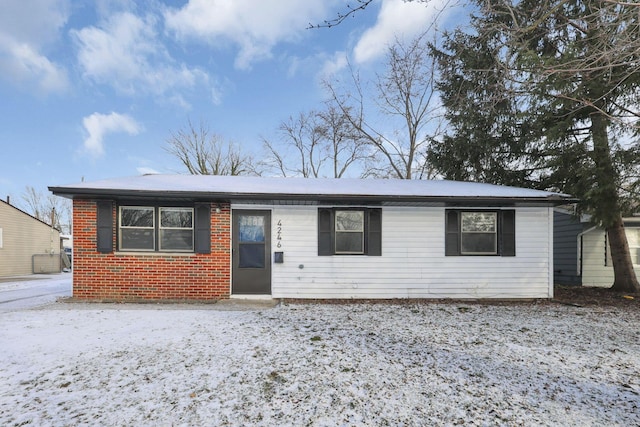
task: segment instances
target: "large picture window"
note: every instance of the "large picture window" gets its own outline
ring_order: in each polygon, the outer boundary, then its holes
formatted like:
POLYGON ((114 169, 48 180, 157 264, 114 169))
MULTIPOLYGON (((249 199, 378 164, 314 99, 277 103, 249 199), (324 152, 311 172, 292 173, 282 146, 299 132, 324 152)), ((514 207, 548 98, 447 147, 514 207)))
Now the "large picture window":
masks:
POLYGON ((493 211, 448 209, 445 214, 445 256, 472 256, 476 255, 515 256, 515 210, 503 210, 493 211))
POLYGON ((125 251, 156 251, 173 251, 190 252, 194 250, 194 209, 190 207, 160 207, 138 206, 120 206, 119 213, 119 249, 125 251))
POLYGON ((381 256, 381 208, 319 208, 318 213, 318 255, 324 256, 331 255, 358 255, 381 256))

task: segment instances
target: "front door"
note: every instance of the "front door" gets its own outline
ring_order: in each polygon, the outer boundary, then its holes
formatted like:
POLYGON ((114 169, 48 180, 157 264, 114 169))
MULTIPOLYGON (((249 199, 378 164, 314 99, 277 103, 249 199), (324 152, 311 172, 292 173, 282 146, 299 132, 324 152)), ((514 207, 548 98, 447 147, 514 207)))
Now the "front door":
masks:
POLYGON ((258 210, 233 210, 232 218, 233 222, 232 273, 232 294, 271 294, 271 252, 270 248, 271 226, 271 218, 270 211, 258 210))

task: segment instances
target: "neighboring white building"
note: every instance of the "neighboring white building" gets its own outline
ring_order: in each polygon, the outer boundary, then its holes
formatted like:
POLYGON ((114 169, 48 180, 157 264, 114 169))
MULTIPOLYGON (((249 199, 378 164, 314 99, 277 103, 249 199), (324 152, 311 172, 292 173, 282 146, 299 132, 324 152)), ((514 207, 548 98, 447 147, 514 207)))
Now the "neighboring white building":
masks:
MULTIPOLYGON (((582 278, 582 285, 594 287, 609 287, 613 284, 614 278, 614 274, 611 259, 611 254, 606 232, 600 227, 592 226, 578 235, 578 264, 577 269, 582 278)), ((623 218, 625 230, 636 275, 640 278, 640 217, 623 218)))
POLYGON ((60 271, 60 234, 58 230, 0 199, 0 277, 26 275, 34 273, 48 273, 60 271))

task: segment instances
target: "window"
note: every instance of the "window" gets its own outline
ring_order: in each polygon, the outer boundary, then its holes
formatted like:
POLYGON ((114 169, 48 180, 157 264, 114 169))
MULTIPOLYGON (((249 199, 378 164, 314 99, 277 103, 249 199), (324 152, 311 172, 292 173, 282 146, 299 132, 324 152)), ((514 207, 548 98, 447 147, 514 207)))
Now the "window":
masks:
POLYGON ((155 251, 157 246, 159 251, 183 251, 190 252, 194 250, 194 209, 190 207, 164 207, 134 206, 121 206, 119 212, 119 249, 134 251, 155 251))
POLYGON ((155 250, 155 216, 153 207, 120 207, 120 249, 125 250, 155 250))
POLYGON ((377 208, 319 208, 318 213, 318 255, 324 256, 333 255, 358 255, 381 256, 381 209, 377 208))
POLYGON ((497 254, 497 212, 461 212, 461 232, 460 236, 461 242, 461 254, 466 255, 476 255, 497 254))
POLYGON ((118 250, 127 251, 173 251, 192 252, 200 254, 211 254, 211 203, 196 203, 192 206, 170 207, 146 206, 124 206, 114 209, 115 201, 111 200, 96 201, 96 251, 104 254, 113 253, 115 243, 118 250))
POLYGON ((476 255, 515 256, 515 210, 485 211, 455 210, 446 210, 445 219, 445 256, 476 255))
POLYGON ((238 268, 265 268, 265 215, 239 215, 238 220, 238 268))
POLYGON ((364 211, 335 211, 335 254, 364 254, 364 211))
POLYGON ((160 219, 160 250, 193 251, 193 209, 181 207, 179 208, 171 208, 159 207, 160 219))

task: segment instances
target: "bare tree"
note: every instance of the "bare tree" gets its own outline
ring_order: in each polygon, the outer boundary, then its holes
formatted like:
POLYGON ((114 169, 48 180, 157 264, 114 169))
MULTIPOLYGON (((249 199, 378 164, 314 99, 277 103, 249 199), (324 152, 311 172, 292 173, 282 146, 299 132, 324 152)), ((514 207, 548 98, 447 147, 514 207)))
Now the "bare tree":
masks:
POLYGON ((222 136, 210 132, 209 127, 202 121, 197 129, 189 120, 187 129, 182 129, 172 134, 167 141, 166 151, 177 158, 186 168, 190 174, 199 175, 259 175, 253 157, 249 154, 244 152, 232 142, 225 141, 222 136))
POLYGON ((432 175, 427 162, 426 153, 429 140, 440 131, 439 105, 435 88, 435 67, 434 58, 429 55, 429 46, 425 41, 426 33, 406 44, 398 40, 388 48, 385 73, 376 76, 374 84, 375 99, 366 96, 369 92, 361 81, 358 73, 351 68, 351 86, 341 90, 335 81, 325 81, 325 86, 334 104, 341 112, 349 123, 370 146, 373 157, 369 163, 367 173, 376 176, 387 176, 404 179, 427 178, 432 175), (381 118, 389 119, 390 123, 389 128, 382 128, 381 118), (376 107, 371 111, 371 105, 376 107))
POLYGON ((281 142, 276 144, 266 139, 262 141, 268 153, 266 164, 283 176, 294 175, 305 177, 314 177, 329 176, 340 179, 353 166, 363 159, 364 151, 364 143, 341 112, 329 104, 325 110, 300 113, 296 118, 292 117, 280 124, 278 130, 282 138, 281 142))
POLYGON ((22 196, 22 202, 19 207, 36 218, 56 228, 65 234, 71 233, 71 201, 51 194, 46 194, 37 190, 33 187, 27 186, 22 196))
POLYGON ((324 125, 325 139, 326 143, 325 148, 329 160, 330 158, 333 171, 333 177, 337 178, 341 178, 352 166, 357 165, 366 157, 366 141, 361 137, 359 133, 351 124, 345 115, 334 105, 328 104, 324 110, 318 112, 318 115, 324 125))
POLYGON ((314 111, 309 113, 300 113, 296 118, 292 117, 281 123, 278 129, 285 142, 284 146, 280 148, 263 138, 264 145, 270 153, 271 162, 277 164, 280 173, 284 176, 292 173, 306 178, 319 176, 320 169, 326 159, 321 152, 321 145, 324 132, 314 111), (293 156, 286 156, 289 149, 295 153, 293 162, 289 159, 293 156))

